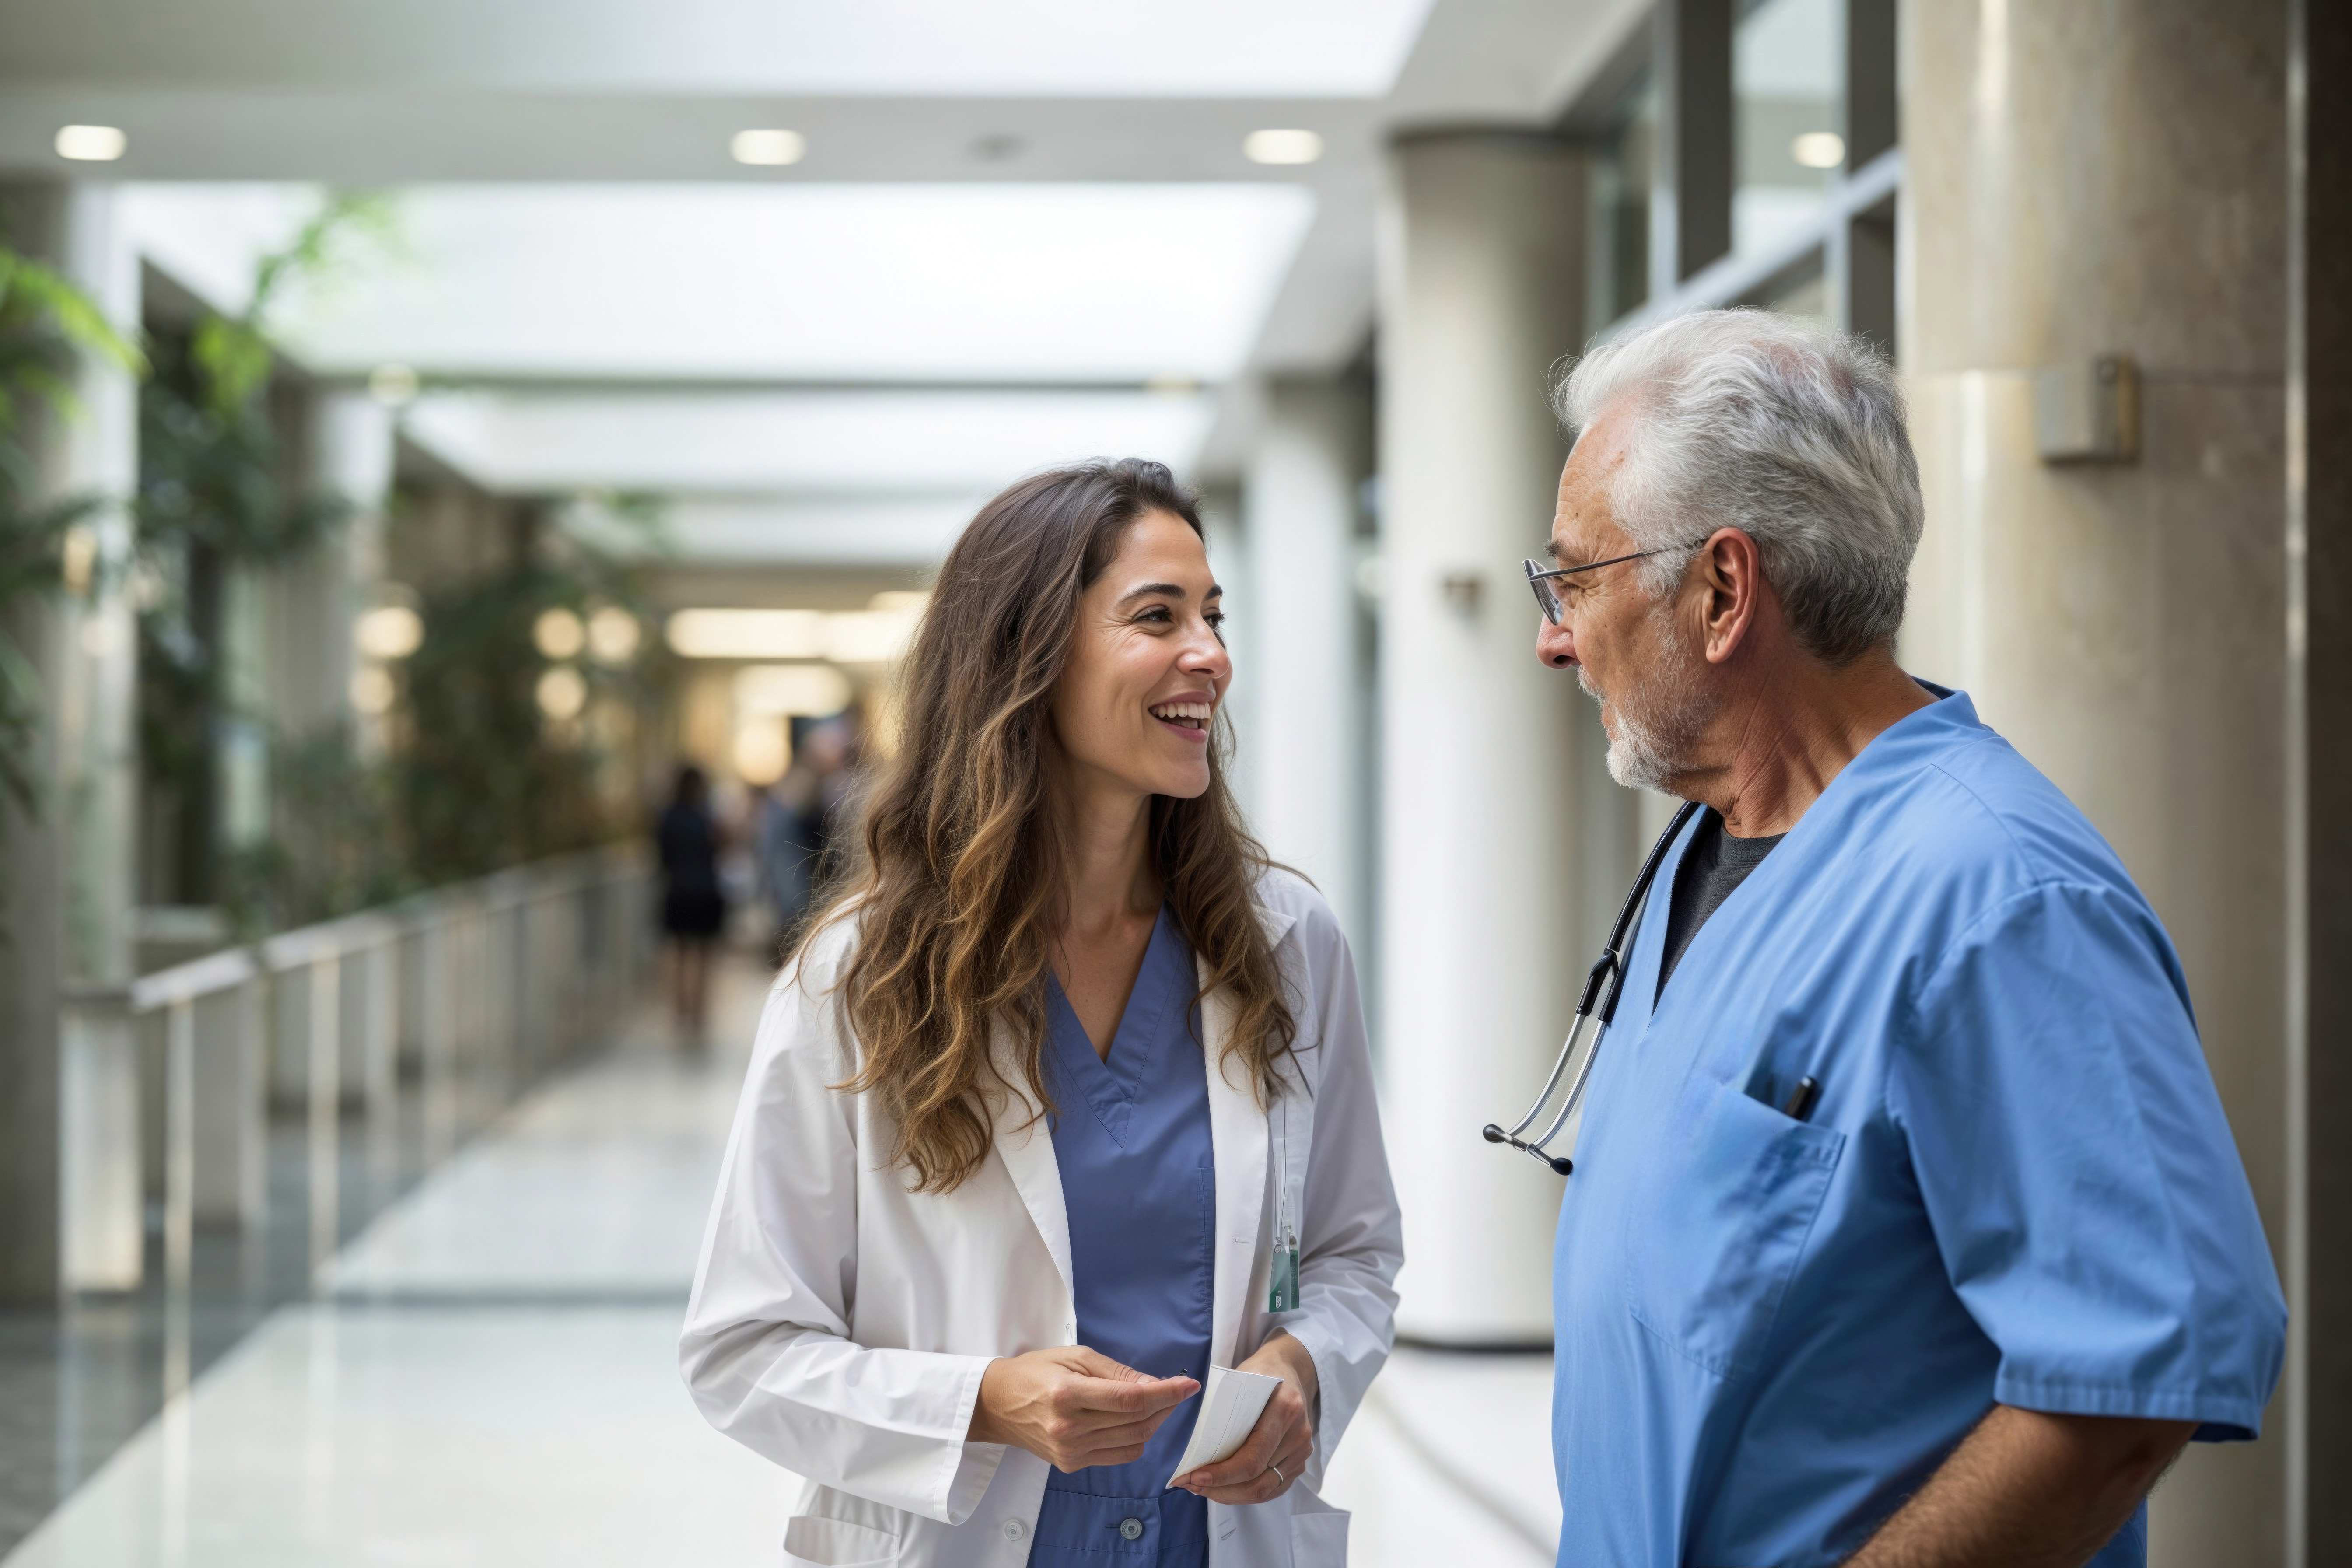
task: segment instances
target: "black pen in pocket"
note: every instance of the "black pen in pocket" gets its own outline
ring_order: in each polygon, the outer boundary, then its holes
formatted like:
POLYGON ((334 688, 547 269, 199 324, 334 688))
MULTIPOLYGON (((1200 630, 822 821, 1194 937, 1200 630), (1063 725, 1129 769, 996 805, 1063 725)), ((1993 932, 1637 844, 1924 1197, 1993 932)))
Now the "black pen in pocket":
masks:
POLYGON ((1782 1108, 1784 1114, 1801 1122, 1808 1119, 1818 1100, 1821 1087, 1817 1079, 1809 1076, 1801 1078, 1782 1108))

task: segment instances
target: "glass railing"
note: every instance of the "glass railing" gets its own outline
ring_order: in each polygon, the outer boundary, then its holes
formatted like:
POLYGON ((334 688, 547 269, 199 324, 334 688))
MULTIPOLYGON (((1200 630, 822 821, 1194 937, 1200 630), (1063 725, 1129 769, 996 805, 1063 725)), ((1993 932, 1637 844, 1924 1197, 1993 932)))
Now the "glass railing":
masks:
POLYGON ((157 1268, 166 1299, 187 1292, 198 1233, 300 1230, 308 1267, 315 1270, 393 1190, 442 1162, 533 1081, 608 1032, 647 973, 653 952, 651 869, 642 847, 629 844, 550 859, 161 969, 121 988, 69 995, 63 1218, 68 1289, 139 1290, 157 1268), (149 1245, 155 1210, 160 1209, 161 1247, 149 1245))

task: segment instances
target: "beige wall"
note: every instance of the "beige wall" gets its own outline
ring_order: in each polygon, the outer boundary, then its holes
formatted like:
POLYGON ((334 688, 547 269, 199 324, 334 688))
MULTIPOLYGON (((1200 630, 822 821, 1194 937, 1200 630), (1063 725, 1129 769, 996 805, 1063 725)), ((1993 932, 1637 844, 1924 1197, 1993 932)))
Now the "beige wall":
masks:
MULTIPOLYGON (((1929 510, 1904 654, 1913 670, 1970 689, 1983 715, 2084 807, 2151 899, 2181 951, 2210 1061, 2277 1254, 2285 1242, 2284 408, 2286 146, 2284 11, 2178 0, 1914 0, 1905 10, 1906 191, 1901 343, 1929 510), (2049 466, 2034 451, 2032 368, 2133 354, 2143 371, 2142 458, 2133 465, 2049 466)), ((2194 1448, 2153 1504, 2151 1562, 2160 1564, 2282 1563, 2284 1552, 2284 1411, 2277 1401, 2262 1444, 2194 1448)))

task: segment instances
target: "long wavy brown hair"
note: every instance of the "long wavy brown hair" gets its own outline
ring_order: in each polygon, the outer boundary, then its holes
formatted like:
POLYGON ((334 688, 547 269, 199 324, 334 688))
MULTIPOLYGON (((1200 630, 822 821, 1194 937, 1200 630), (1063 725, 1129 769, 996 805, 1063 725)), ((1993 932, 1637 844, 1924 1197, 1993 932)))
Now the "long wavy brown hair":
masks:
MULTIPOLYGON (((1048 767, 1056 747, 1047 701, 1070 656, 1082 595, 1109 565, 1132 523, 1162 511, 1202 532, 1195 503, 1162 464, 1129 458, 1047 471, 1020 481, 984 505, 950 551, 901 672, 900 744, 864 804, 860 863, 816 927, 850 920, 857 935, 837 991, 860 1049, 858 1071, 840 1089, 875 1096, 894 1132, 890 1158, 911 1171, 920 1191, 950 1192, 979 1170, 992 1148, 993 1116, 1007 1091, 991 1054, 993 1030, 1009 1026, 1030 1092, 1045 1108, 1054 1104, 1043 1068, 1049 945, 1065 921, 1066 855, 1048 805, 1048 767)), ((1269 861, 1244 827, 1224 775, 1229 740, 1221 713, 1210 750, 1210 787, 1197 798, 1152 797, 1149 841, 1166 900, 1200 962, 1202 990, 1228 993, 1234 1021, 1220 1070, 1244 1069, 1263 1104, 1280 1090, 1275 1065, 1295 1044, 1296 1026, 1252 890, 1269 861)))

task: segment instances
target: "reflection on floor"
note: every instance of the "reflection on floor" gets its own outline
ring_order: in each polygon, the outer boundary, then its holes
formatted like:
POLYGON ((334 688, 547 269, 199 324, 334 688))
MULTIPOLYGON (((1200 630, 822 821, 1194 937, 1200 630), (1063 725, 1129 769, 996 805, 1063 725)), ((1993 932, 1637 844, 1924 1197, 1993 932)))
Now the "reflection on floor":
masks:
MULTIPOLYGON (((308 1299, 312 1289, 310 1243, 307 1224, 310 1148, 301 1124, 280 1120, 271 1125, 266 1158, 270 1223, 245 1231, 195 1231, 187 1297, 170 1300, 164 1291, 161 1203, 150 1201, 145 1284, 134 1292, 82 1295, 51 1309, 0 1309, 0 1554, 16 1545, 163 1410, 168 1391, 184 1388, 283 1304, 308 1299)), ((340 1238, 347 1240, 416 1184, 428 1165, 422 1099, 410 1086, 389 1116, 375 1123, 348 1117, 337 1148, 340 1238)), ((463 1118, 470 1130, 495 1113, 487 1103, 463 1118)))
POLYGON ((550 1081, 353 1239, 323 1273, 316 1298, 278 1308, 133 1438, 8 1558, 5 1568, 311 1568, 320 1564, 772 1564, 797 1481, 705 1427, 677 1380, 676 1332, 765 978, 749 965, 721 972, 710 1055, 688 1058, 669 1048, 657 1017, 633 1019, 622 1043, 550 1081))
MULTIPOLYGON (((0 1568, 306 1568, 348 1564, 772 1565, 798 1482, 704 1426, 677 1378, 674 1338, 765 976, 747 964, 721 970, 710 1055, 679 1056, 653 1016, 631 1020, 622 1043, 551 1079, 352 1239, 307 1297, 219 1327, 222 1352, 23 1542, 0 1568)), ((1543 1360, 1399 1353, 1334 1464, 1328 1492, 1355 1514, 1350 1561, 1361 1568, 1414 1568, 1455 1562, 1535 1567, 1549 1560, 1559 1523, 1548 1459, 1549 1365, 1543 1360)))
POLYGON ((1540 1568, 1554 1562, 1561 1516, 1551 1466, 1549 1415, 1551 1365, 1549 1355, 1461 1355, 1400 1350, 1392 1356, 1332 1462, 1324 1490, 1328 1501, 1352 1511, 1349 1560, 1352 1568, 1416 1568, 1474 1563, 1482 1568, 1540 1568))

